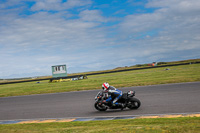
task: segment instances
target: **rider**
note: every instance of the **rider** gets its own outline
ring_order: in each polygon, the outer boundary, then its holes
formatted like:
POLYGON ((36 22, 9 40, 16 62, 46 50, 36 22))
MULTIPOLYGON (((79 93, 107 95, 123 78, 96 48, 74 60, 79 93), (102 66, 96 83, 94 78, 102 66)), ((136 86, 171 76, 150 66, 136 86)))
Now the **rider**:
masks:
POLYGON ((118 101, 118 100, 122 95, 122 91, 115 88, 116 87, 111 86, 106 82, 102 84, 102 88, 104 91, 104 92, 109 94, 111 96, 107 98, 109 99, 104 100, 103 103, 106 103, 111 102, 114 106, 117 105, 121 106, 123 110, 124 106, 124 104, 116 102, 118 101))

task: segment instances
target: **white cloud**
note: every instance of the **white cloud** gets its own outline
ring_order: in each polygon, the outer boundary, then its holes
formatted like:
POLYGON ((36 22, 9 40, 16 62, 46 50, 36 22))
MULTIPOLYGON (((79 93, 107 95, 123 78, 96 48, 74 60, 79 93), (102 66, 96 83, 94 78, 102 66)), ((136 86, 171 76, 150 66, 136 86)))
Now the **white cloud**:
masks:
MULTIPOLYGON (((155 8, 153 12, 149 13, 130 14, 124 17, 114 18, 108 15, 104 16, 104 11, 96 8, 91 8, 93 3, 91 0, 84 1, 80 0, 68 0, 65 2, 54 0, 36 0, 32 7, 28 8, 26 4, 24 4, 25 0, 21 1, 14 1, 10 0, 0 5, 0 58, 1 62, 0 69, 0 76, 4 77, 11 74, 30 73, 39 73, 47 75, 51 73, 51 65, 66 64, 71 72, 109 69, 122 66, 127 66, 141 63, 145 63, 155 61, 163 61, 162 59, 170 60, 175 59, 186 59, 200 56, 199 49, 200 51, 200 26, 199 1, 173 0, 164 1, 156 0, 151 0, 146 4, 146 8, 155 8), (25 9, 28 13, 25 15, 20 15, 25 9)), ((134 1, 129 0, 128 2, 134 3, 134 1)), ((135 3, 142 5, 145 3, 135 3)))
POLYGON ((80 16, 83 21, 87 21, 102 22, 106 22, 107 20, 102 16, 100 11, 98 10, 87 10, 89 9, 82 11, 79 16, 80 16))
POLYGON ((60 10, 61 8, 61 2, 63 1, 59 0, 39 0, 41 1, 37 1, 35 5, 31 8, 33 11, 42 10, 60 10))
POLYGON ((91 4, 93 2, 90 0, 67 0, 66 2, 62 2, 62 0, 37 0, 35 5, 30 9, 34 11, 44 10, 51 11, 49 10, 58 11, 69 9, 73 9, 71 8, 86 6, 91 4))
MULTIPOLYGON (((80 66, 81 63, 86 64, 87 58, 91 55, 85 56, 85 52, 91 51, 97 47, 101 47, 105 44, 106 40, 105 38, 106 34, 104 29, 100 27, 96 27, 100 25, 92 22, 87 22, 81 19, 68 19, 62 18, 61 14, 53 14, 45 12, 39 12, 34 14, 27 17, 20 17, 16 18, 12 16, 9 16, 5 19, 3 18, 5 22, 6 26, 0 26, 0 37, 0 52, 1 54, 0 59, 2 64, 5 64, 0 66, 0 70, 2 70, 1 76, 5 76, 10 75, 14 73, 30 73, 32 70, 38 73, 42 71, 42 69, 36 69, 35 68, 44 66, 48 66, 50 71, 50 65, 62 64, 66 64, 70 66, 80 66), (8 69, 10 71, 4 71, 8 69)), ((51 72, 43 69, 45 73, 46 72, 51 72)), ((87 63, 91 63, 90 59, 87 63)), ((93 52, 89 52, 95 55, 93 52)))
POLYGON ((133 37, 128 41, 134 45, 145 48, 144 50, 149 52, 143 52, 144 55, 151 55, 158 52, 164 53, 171 52, 177 52, 181 50, 200 49, 200 45, 198 45, 199 40, 197 36, 200 36, 200 13, 199 15, 200 8, 200 4, 198 4, 200 1, 191 1, 173 0, 165 1, 153 0, 148 3, 146 7, 153 7, 160 8, 151 13, 140 14, 136 14, 126 16, 124 20, 120 25, 120 30, 124 33, 124 37, 133 37))

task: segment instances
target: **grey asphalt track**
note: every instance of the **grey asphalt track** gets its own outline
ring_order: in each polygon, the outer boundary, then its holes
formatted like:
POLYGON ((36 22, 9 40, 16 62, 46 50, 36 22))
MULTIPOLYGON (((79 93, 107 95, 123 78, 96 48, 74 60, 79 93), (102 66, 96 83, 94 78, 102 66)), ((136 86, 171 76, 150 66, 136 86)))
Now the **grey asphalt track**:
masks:
POLYGON ((125 92, 131 90, 136 90, 136 98, 140 99, 141 103, 141 107, 136 110, 132 110, 126 109, 122 111, 120 110, 109 110, 105 112, 101 112, 97 111, 94 107, 94 98, 99 90, 85 91, 79 92, 75 92, 48 94, 37 95, 23 96, 10 97, 0 98, 0 120, 6 120, 29 119, 37 119, 64 118, 92 117, 115 116, 141 115, 161 114, 182 113, 193 113, 200 112, 200 82, 193 82, 189 83, 182 83, 172 84, 158 85, 148 86, 134 87, 118 88, 125 92))

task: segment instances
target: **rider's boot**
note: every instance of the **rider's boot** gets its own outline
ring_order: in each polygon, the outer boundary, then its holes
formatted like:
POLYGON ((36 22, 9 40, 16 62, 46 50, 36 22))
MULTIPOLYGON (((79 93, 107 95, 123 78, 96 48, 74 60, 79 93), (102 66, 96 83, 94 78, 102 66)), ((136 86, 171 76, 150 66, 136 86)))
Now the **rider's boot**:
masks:
POLYGON ((125 107, 125 104, 121 103, 118 103, 118 104, 121 108, 122 111, 125 107))
POLYGON ((122 103, 121 106, 121 110, 123 110, 125 108, 125 104, 122 103))

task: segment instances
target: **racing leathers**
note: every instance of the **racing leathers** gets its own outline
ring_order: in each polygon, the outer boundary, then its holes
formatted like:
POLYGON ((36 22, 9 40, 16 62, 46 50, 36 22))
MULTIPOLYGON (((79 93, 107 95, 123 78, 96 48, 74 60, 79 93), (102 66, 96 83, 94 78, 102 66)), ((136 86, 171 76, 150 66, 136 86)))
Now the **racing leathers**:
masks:
POLYGON ((111 86, 108 88, 109 89, 104 92, 109 94, 107 95, 111 95, 107 98, 109 99, 106 99, 106 102, 110 102, 114 105, 122 105, 117 102, 118 100, 122 95, 122 91, 115 88, 116 87, 111 86))

